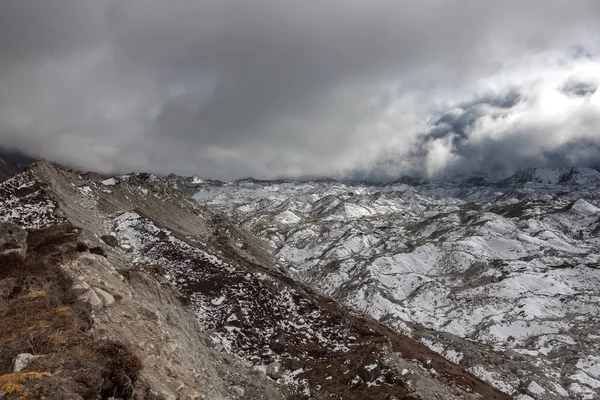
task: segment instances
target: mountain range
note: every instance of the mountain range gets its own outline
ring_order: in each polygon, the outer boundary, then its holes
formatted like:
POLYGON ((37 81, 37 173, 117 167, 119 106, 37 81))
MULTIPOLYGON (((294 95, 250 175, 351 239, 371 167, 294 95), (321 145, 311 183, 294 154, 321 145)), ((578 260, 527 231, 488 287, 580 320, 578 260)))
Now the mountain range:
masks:
MULTIPOLYGON (((529 169, 497 182, 480 177, 426 180, 404 178, 381 185, 327 179, 311 181, 244 179, 227 183, 201 178, 137 173, 108 178, 55 167, 42 161, 0 183, 0 220, 11 220, 33 231, 65 222, 77 226, 86 248, 97 248, 109 262, 124 271, 153 271, 169 284, 191 309, 207 346, 218 354, 227 354, 274 381, 285 398, 395 399, 477 398, 496 399, 595 399, 600 395, 599 299, 600 287, 600 173, 589 168, 529 169)), ((156 362, 148 362, 146 380, 151 385, 168 385, 152 378, 159 375, 156 362)), ((178 394, 176 386, 163 398, 181 398, 192 384, 186 381, 178 394)), ((249 385, 223 398, 251 398, 249 385)), ((143 355, 150 351, 146 344, 124 335, 143 355)), ((111 326, 111 309, 98 317, 100 325, 111 326)), ((171 365, 181 363, 174 350, 163 354, 171 365)), ((183 346, 181 340, 171 339, 174 349, 183 346)), ((147 308, 160 309, 160 304, 147 304, 147 308)), ((118 291, 104 284, 102 291, 118 291)), ((201 351, 189 345, 187 352, 201 351)))

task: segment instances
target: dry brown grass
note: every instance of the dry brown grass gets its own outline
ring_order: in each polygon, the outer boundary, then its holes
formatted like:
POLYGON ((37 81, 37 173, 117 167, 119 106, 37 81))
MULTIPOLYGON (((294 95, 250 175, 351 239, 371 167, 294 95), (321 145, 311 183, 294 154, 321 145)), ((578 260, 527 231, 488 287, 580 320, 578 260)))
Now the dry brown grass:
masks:
POLYGON ((37 381, 42 379, 42 378, 51 376, 51 374, 46 372, 21 372, 17 373, 11 373, 0 376, 0 389, 8 394, 15 393, 22 394, 25 390, 25 384, 32 381, 37 381))
POLYGON ((40 399, 55 400, 78 396, 85 399, 114 397, 127 399, 132 397, 134 387, 141 365, 139 358, 127 347, 120 343, 94 340, 88 333, 91 326, 91 311, 89 305, 79 300, 72 288, 73 281, 60 266, 61 262, 86 247, 78 245, 78 230, 69 225, 61 224, 46 229, 31 231, 28 238, 28 254, 24 260, 14 256, 0 257, 0 389, 6 393, 2 399, 40 399), (28 353, 45 356, 32 363, 26 370, 18 373, 10 373, 13 358, 20 353, 28 353))

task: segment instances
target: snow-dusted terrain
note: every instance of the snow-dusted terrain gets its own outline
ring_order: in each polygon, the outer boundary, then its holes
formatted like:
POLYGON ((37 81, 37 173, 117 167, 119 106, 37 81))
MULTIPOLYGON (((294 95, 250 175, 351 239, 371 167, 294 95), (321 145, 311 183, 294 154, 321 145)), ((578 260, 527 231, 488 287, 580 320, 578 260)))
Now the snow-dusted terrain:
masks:
POLYGON ((228 183, 194 180, 173 180, 172 184, 195 189, 195 200, 223 212, 276 248, 281 268, 351 306, 376 318, 397 330, 411 335, 452 361, 460 364, 515 398, 524 399, 572 398, 593 399, 600 397, 600 172, 583 168, 525 170, 501 182, 478 179, 415 183, 405 179, 386 185, 352 184, 332 181, 310 182, 242 180, 228 183))
POLYGON ((111 235, 118 244, 109 253, 142 268, 159 267, 193 304, 199 320, 222 349, 254 363, 259 370, 275 360, 286 366, 280 381, 302 398, 312 398, 312 391, 327 388, 349 390, 354 394, 417 390, 427 399, 426 389, 437 385, 442 392, 448 380, 493 399, 498 395, 430 351, 343 308, 312 290, 311 286, 412 337, 516 399, 600 399, 600 173, 592 169, 525 170, 499 183, 481 179, 427 182, 404 179, 383 186, 330 181, 308 182, 243 180, 227 183, 173 176, 162 178, 143 173, 107 179, 54 169, 44 164, 0 183, 0 220, 12 220, 32 229, 67 220, 81 225, 91 241, 111 235), (347 372, 347 365, 359 366, 375 344, 383 373, 375 385, 354 387, 358 375, 347 372), (272 350, 270 342, 282 332, 286 338, 286 351, 272 350), (265 239, 275 250, 276 260, 268 252, 269 247, 245 230, 265 239), (196 201, 213 209, 216 214, 186 199, 192 194, 196 201), (297 284, 292 278, 303 280, 308 286, 297 284))
POLYGON ((0 182, 0 221, 16 221, 26 228, 40 228, 45 227, 60 220, 55 214, 56 205, 49 199, 45 195, 39 183, 33 178, 29 172, 24 172, 2 182, 0 182))
MULTIPOLYGON (((507 400, 508 396, 421 344, 297 281, 283 263, 278 263, 271 253, 275 250, 225 216, 210 210, 189 198, 190 189, 210 182, 192 178, 162 177, 141 173, 108 178, 57 168, 42 162, 0 184, 0 219, 12 221, 32 229, 63 223, 80 227, 81 249, 105 256, 120 268, 124 280, 132 269, 142 269, 154 275, 164 275, 177 290, 179 298, 194 309, 202 331, 198 332, 209 347, 236 356, 277 383, 287 398, 300 400, 318 398, 358 400, 367 399, 389 399, 424 400, 444 398, 450 400, 474 399, 507 400)), ((594 358, 582 361, 581 371, 595 369, 594 358)), ((179 323, 166 315, 166 323, 179 323)), ((164 279, 155 285, 170 285, 164 279)))

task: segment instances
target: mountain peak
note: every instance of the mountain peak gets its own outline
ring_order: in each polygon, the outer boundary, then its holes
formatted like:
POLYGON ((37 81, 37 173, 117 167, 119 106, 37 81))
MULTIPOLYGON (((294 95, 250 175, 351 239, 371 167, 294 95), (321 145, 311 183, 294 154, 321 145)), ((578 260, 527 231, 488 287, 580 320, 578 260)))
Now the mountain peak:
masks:
POLYGON ((600 173, 594 169, 583 167, 564 167, 560 168, 529 168, 519 171, 501 182, 505 184, 522 184, 526 183, 545 184, 579 184, 600 183, 600 173))

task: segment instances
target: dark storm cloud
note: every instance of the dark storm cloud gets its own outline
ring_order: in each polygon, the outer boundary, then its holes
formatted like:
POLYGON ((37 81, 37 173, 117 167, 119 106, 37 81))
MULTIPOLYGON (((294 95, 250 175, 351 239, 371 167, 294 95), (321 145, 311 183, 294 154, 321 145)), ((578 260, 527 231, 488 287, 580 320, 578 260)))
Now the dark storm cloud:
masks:
MULTIPOLYGON (((498 94, 498 98, 487 97, 460 104, 451 112, 445 114, 432 122, 429 128, 418 140, 406 157, 414 162, 417 174, 427 171, 427 161, 439 154, 443 156, 442 164, 434 174, 449 175, 484 175, 495 178, 505 177, 519 170, 533 166, 546 167, 580 166, 595 167, 600 165, 600 98, 594 89, 581 90, 581 86, 572 86, 568 83, 555 87, 542 86, 535 89, 526 85, 520 89, 528 93, 522 95, 513 90, 507 94, 498 94), (577 103, 569 99, 574 95, 580 98, 577 103), (542 109, 540 103, 554 112, 542 109), (567 92, 564 87, 574 88, 567 92), (551 105, 543 104, 550 99, 551 105)), ((589 88, 594 86, 584 85, 589 88)))
POLYGON ((595 83, 590 83, 574 81, 570 81, 565 84, 562 88, 562 90, 565 94, 575 96, 589 96, 595 93, 599 86, 595 83))
POLYGON ((67 56, 72 52, 87 46, 92 46, 103 36, 102 23, 102 7, 94 5, 94 3, 74 0, 54 0, 50 2, 31 0, 14 1, 8 0, 0 3, 0 51, 2 55, 0 62, 3 70, 8 65, 17 63, 42 62, 50 58, 58 58, 67 56))
MULTIPOLYGON (((351 2, 338 0, 291 2, 268 0, 102 0, 57 0, 50 2, 27 0, 0 1, 0 136, 3 146, 14 147, 78 167, 103 171, 150 170, 158 172, 196 173, 224 179, 250 175, 262 177, 342 174, 350 170, 386 168, 387 173, 410 171, 417 165, 427 173, 456 170, 454 163, 472 143, 471 132, 491 116, 517 107, 525 93, 512 90, 511 79, 520 79, 520 72, 491 83, 491 96, 479 87, 482 79, 526 66, 533 56, 560 65, 596 61, 600 3, 594 0, 567 3, 559 0, 487 2, 467 0, 394 1, 382 0, 351 2), (423 127, 423 121, 437 114, 433 127, 423 127), (402 155, 393 162, 387 161, 390 151, 402 155)), ((565 93, 580 93, 582 89, 565 89, 565 93)), ((544 60, 534 67, 545 68, 544 60)), ((539 136, 529 139, 539 144, 539 136)))
POLYGON ((435 121, 432 128, 422 140, 440 139, 449 135, 453 135, 453 140, 455 145, 460 145, 461 142, 468 137, 468 132, 477 122, 482 117, 492 114, 493 109, 509 109, 515 106, 521 98, 520 94, 515 91, 510 91, 505 94, 496 96, 488 95, 459 105, 456 110, 444 114, 435 121))
POLYGON ((568 142, 549 149, 542 149, 538 151, 530 151, 538 143, 532 142, 526 135, 513 135, 500 140, 488 139, 476 144, 466 142, 456 153, 461 161, 451 164, 445 172, 450 175, 454 174, 465 175, 482 175, 498 179, 506 177, 517 171, 533 166, 540 167, 559 167, 578 166, 595 168, 600 165, 600 139, 587 139, 568 142))

